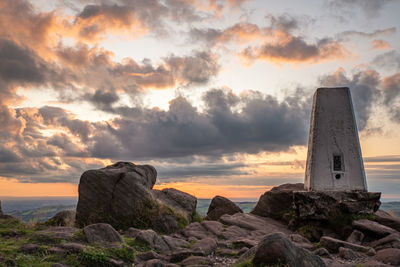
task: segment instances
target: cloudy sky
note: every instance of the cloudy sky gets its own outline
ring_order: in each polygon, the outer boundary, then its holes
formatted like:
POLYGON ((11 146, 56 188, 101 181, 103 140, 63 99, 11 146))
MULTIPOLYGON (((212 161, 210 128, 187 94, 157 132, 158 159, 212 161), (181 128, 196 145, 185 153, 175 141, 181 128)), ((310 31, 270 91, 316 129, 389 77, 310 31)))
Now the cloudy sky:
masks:
POLYGON ((256 198, 271 187, 282 183, 303 181, 312 96, 316 88, 324 86, 346 86, 351 88, 370 191, 382 191, 385 198, 400 198, 400 19, 400 1, 388 0, 162 0, 1 0, 0 8, 0 196, 65 196, 76 195, 80 175, 84 170, 98 168, 120 160, 155 166, 158 172, 157 188, 174 187, 204 198, 218 194, 233 198, 256 198))

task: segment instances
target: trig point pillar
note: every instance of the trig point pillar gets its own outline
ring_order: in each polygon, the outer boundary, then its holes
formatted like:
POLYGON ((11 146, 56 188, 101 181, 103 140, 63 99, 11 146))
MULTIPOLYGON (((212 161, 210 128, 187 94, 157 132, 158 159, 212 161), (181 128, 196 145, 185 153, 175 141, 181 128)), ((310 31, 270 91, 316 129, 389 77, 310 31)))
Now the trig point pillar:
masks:
POLYGON ((356 190, 367 191, 367 187, 361 151, 351 97, 349 88, 341 87, 343 88, 318 88, 314 95, 309 136, 305 181, 305 189, 313 191, 347 191, 356 190))

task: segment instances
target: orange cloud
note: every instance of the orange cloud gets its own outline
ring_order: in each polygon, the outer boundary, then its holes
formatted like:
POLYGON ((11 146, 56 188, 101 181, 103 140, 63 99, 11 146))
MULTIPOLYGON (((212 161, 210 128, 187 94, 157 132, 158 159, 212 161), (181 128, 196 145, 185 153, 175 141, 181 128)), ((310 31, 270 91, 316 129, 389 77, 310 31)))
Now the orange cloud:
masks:
POLYGON ((72 26, 73 30, 77 32, 78 37, 79 37, 86 41, 95 41, 103 39, 107 37, 106 33, 117 34, 125 34, 131 37, 135 37, 143 35, 147 33, 148 29, 140 19, 138 19, 133 8, 125 6, 112 5, 87 5, 81 13, 76 18, 72 26))
POLYGON ((256 60, 258 59, 270 61, 277 63, 302 63, 307 62, 316 63, 327 60, 348 59, 350 56, 350 52, 338 42, 334 40, 326 39, 321 40, 314 44, 309 44, 299 37, 289 36, 285 35, 285 39, 279 39, 274 43, 265 43, 260 47, 248 47, 242 51, 241 55, 244 59, 251 60, 256 60))
POLYGON ((388 42, 383 40, 375 39, 370 42, 371 48, 373 50, 383 50, 390 49, 391 47, 391 46, 388 42))

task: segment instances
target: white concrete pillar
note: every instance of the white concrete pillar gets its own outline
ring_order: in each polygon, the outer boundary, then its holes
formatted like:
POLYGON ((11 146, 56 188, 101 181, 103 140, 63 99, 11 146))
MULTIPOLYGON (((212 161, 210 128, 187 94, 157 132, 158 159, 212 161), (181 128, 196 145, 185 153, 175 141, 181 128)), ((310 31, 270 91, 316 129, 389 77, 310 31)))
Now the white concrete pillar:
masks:
POLYGON ((313 102, 309 137, 305 181, 304 185, 306 190, 319 191, 341 191, 358 190, 367 191, 367 187, 361 151, 351 98, 350 89, 344 88, 320 88, 315 92, 313 102))

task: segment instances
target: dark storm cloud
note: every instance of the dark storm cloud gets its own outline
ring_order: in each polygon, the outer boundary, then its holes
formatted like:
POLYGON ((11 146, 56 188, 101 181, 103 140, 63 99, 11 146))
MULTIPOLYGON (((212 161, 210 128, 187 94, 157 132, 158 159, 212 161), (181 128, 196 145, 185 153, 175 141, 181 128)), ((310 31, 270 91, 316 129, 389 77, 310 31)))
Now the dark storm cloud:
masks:
POLYGON ((240 97, 224 90, 218 89, 212 89, 205 94, 203 100, 206 107, 205 112, 200 112, 183 97, 179 97, 171 101, 169 111, 144 109, 133 118, 116 118, 109 124, 97 128, 91 149, 93 157, 108 158, 128 157, 133 158, 156 158, 181 157, 195 155, 220 155, 237 152, 250 153, 257 153, 261 151, 284 151, 295 145, 301 145, 305 144, 307 133, 306 126, 309 115, 300 97, 296 105, 292 105, 287 102, 279 102, 273 97, 254 92, 246 96, 240 97), (240 110, 234 111, 239 105, 244 107, 240 110))
POLYGON ((16 162, 20 162, 21 160, 21 158, 13 151, 4 147, 0 147, 0 163, 16 162))
POLYGON ((38 83, 43 81, 44 77, 42 72, 44 67, 40 65, 35 57, 35 54, 27 49, 22 48, 10 40, 0 39, 0 78, 7 82, 33 82, 38 83))
POLYGON ((369 32, 351 31, 347 31, 337 34, 337 38, 346 40, 350 38, 351 37, 372 38, 375 38, 383 36, 391 35, 396 33, 397 31, 396 27, 391 27, 389 28, 383 29, 379 29, 372 32, 367 33, 369 32))
POLYGON ((400 73, 396 73, 396 74, 386 77, 382 80, 383 93, 384 97, 384 102, 389 111, 390 114, 392 119, 398 123, 400 123, 400 73))
POLYGON ((101 110, 108 111, 112 111, 112 105, 118 101, 119 97, 115 91, 96 90, 94 94, 92 95, 88 94, 85 98, 95 105, 95 107, 101 110))
POLYGON ((380 92, 379 88, 380 84, 380 79, 379 74, 374 70, 370 70, 362 71, 355 73, 350 79, 345 76, 343 71, 339 70, 333 74, 325 76, 321 78, 321 85, 331 87, 345 86, 350 88, 351 93, 354 106, 358 129, 361 131, 366 127, 368 120, 372 113, 372 107, 380 97, 380 92))
POLYGON ((381 68, 383 68, 391 70, 395 69, 396 70, 400 70, 400 53, 395 50, 393 50, 379 55, 375 57, 372 61, 373 64, 381 68))

